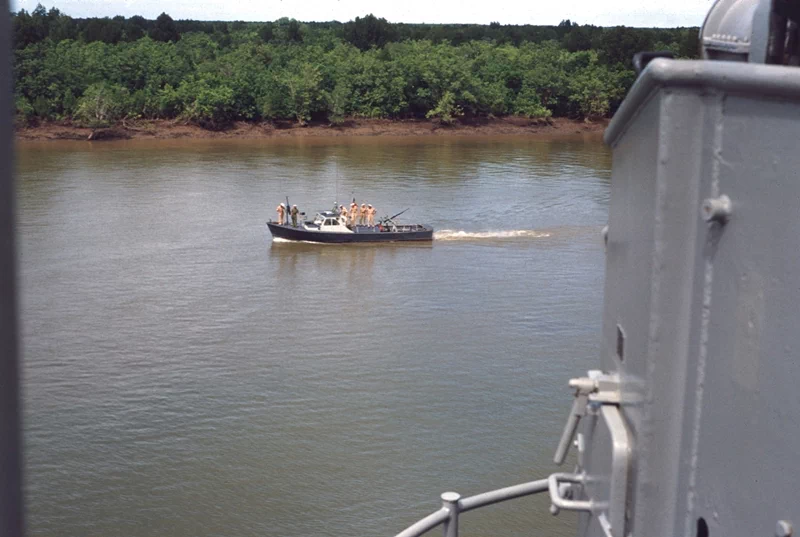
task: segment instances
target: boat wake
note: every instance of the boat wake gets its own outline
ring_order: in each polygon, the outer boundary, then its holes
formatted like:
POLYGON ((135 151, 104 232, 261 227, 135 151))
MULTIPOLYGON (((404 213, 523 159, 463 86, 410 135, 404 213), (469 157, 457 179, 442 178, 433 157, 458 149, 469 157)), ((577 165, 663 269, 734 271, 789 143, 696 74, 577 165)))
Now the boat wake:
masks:
POLYGON ((324 245, 328 246, 333 245, 341 245, 341 243, 327 243, 311 241, 299 240, 295 240, 287 239, 279 237, 272 237, 272 243, 293 244, 307 244, 324 245))
POLYGON ((470 232, 462 230, 441 230, 434 232, 434 239, 438 241, 479 240, 490 239, 488 240, 507 239, 526 238, 530 239, 551 237, 551 233, 542 231, 530 230, 516 230, 496 231, 470 232))

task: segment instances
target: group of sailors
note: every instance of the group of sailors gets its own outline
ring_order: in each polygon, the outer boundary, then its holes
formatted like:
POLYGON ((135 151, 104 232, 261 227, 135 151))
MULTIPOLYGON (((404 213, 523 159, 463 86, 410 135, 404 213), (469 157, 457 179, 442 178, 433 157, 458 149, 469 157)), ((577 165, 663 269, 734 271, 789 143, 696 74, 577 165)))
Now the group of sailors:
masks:
MULTIPOLYGON (((350 206, 339 205, 333 209, 338 213, 345 225, 352 227, 357 225, 374 227, 377 210, 370 204, 366 204, 362 203, 360 207, 354 199, 350 206)), ((297 205, 292 205, 290 209, 288 204, 280 203, 276 209, 278 216, 278 223, 282 225, 289 225, 290 217, 292 227, 297 227, 298 223, 298 216, 304 214, 299 211, 297 205)))
POLYGON ((298 215, 303 214, 299 212, 297 205, 293 205, 289 209, 288 204, 280 203, 276 210, 278 214, 278 220, 279 224, 284 225, 289 225, 289 220, 291 216, 292 227, 297 227, 298 215))
POLYGON ((360 209, 354 198, 348 209, 346 205, 339 205, 338 211, 341 218, 345 221, 347 226, 353 227, 357 225, 375 227, 375 217, 377 210, 370 204, 361 204, 360 209))

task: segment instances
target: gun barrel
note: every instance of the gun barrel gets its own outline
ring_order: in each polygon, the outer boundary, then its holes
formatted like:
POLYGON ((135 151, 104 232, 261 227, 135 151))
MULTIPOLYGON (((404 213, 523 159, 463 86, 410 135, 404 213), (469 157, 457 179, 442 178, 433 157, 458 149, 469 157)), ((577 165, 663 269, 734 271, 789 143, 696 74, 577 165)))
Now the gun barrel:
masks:
POLYGON ((388 218, 388 220, 392 220, 397 217, 401 215, 410 209, 411 208, 408 208, 395 215, 388 218))

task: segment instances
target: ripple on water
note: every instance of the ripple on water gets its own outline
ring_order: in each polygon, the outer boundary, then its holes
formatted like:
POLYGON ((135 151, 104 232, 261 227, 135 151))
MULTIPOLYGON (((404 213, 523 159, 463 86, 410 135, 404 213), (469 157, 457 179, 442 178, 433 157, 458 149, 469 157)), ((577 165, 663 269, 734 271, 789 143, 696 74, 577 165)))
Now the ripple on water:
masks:
MULTIPOLYGON (((604 259, 599 231, 607 219, 609 151, 596 141, 507 138, 438 138, 307 141, 68 144, 22 147, 18 159, 24 365, 26 484, 31 535, 345 535, 390 535, 436 508, 440 491, 456 490, 466 495, 545 476, 570 403, 564 382, 593 363, 598 340, 604 259), (409 207, 404 221, 429 223, 438 230, 432 245, 357 245, 271 244, 265 224, 286 195, 308 213, 356 198, 389 215, 409 207)), ((545 500, 524 508, 501 505, 468 517, 469 531, 477 535, 554 536, 571 530, 548 514, 545 500)))

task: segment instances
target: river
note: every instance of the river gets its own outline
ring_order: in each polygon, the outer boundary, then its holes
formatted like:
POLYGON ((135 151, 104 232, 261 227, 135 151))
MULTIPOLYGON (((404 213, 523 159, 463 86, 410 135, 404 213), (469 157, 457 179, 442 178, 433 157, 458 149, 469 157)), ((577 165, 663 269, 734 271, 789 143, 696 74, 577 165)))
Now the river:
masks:
MULTIPOLYGON (((546 476, 553 471, 552 456, 571 403, 567 380, 595 366, 599 353, 604 257, 600 231, 607 219, 611 154, 596 137, 508 137, 304 138, 278 140, 24 143, 17 154, 24 408, 25 484, 30 535, 63 537, 334 536, 390 537, 439 506, 439 493, 452 489, 465 496, 546 476), (400 220, 433 224, 437 232, 432 245, 345 246, 272 243, 265 224, 285 196, 309 213, 354 198, 375 205, 380 216, 410 208, 400 220)), ((568 514, 551 517, 545 497, 521 499, 463 515, 462 535, 480 537, 552 537, 572 534, 574 519, 568 514)))

